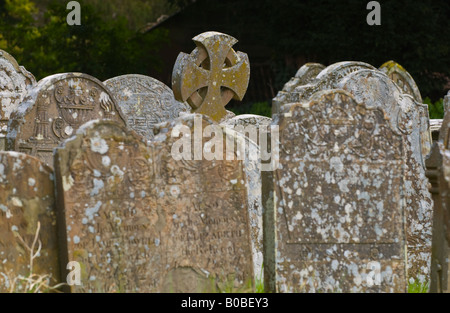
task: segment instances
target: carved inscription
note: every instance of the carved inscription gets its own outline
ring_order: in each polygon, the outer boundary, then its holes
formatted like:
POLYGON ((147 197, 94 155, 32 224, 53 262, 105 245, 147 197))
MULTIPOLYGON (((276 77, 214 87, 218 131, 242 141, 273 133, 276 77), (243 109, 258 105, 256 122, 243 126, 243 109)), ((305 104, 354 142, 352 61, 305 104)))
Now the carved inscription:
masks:
POLYGON ((61 217, 67 227, 63 234, 69 252, 68 259, 80 262, 82 266, 82 286, 71 286, 73 292, 162 292, 200 291, 217 290, 230 283, 238 288, 253 278, 245 183, 241 161, 175 161, 170 153, 171 139, 158 140, 158 135, 149 147, 133 132, 128 131, 113 121, 91 121, 79 130, 76 136, 56 151, 56 174, 61 191, 59 201, 64 208, 65 215, 61 217))

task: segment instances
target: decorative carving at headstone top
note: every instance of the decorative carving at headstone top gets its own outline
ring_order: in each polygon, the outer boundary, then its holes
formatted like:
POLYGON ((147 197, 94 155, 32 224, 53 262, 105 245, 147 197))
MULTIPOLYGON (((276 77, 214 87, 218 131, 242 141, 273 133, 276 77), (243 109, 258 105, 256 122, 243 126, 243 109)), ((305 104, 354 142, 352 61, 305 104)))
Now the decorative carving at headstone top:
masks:
POLYGON ((165 196, 160 196, 161 206, 172 209, 178 218, 169 220, 173 231, 168 240, 170 244, 170 251, 177 251, 173 255, 168 273, 164 280, 167 284, 164 291, 192 291, 199 290, 200 282, 205 274, 216 280, 216 284, 208 283, 215 290, 224 290, 224 279, 228 280, 229 286, 236 290, 253 281, 256 270, 253 266, 258 260, 253 261, 252 247, 258 249, 258 243, 251 240, 259 237, 259 232, 252 233, 250 226, 259 223, 258 218, 248 206, 247 184, 245 172, 248 161, 241 161, 237 150, 230 150, 228 145, 237 139, 238 145, 242 145, 242 138, 237 137, 234 132, 228 133, 227 129, 216 124, 205 115, 195 114, 184 114, 178 119, 159 125, 160 129, 152 143, 160 147, 161 151, 162 178, 158 192, 164 191, 165 196), (186 289, 174 283, 184 279, 183 274, 178 272, 176 264, 193 269, 198 273, 204 271, 202 275, 197 274, 197 279, 190 279, 191 287, 186 289), (174 146, 183 138, 191 143, 191 155, 185 155, 179 160, 174 159, 174 146), (208 148, 217 152, 212 160, 204 154, 208 148), (208 132, 213 138, 207 137, 208 132), (218 143, 211 147, 212 142, 218 143), (199 151, 202 155, 196 155, 199 151))
POLYGON ((392 60, 383 64, 383 65, 378 69, 384 73, 395 82, 397 86, 399 86, 403 93, 411 95, 418 103, 423 103, 423 101, 418 87, 411 75, 399 64, 392 60))
POLYGON ((269 117, 251 114, 241 114, 227 120, 220 124, 228 126, 242 133, 248 137, 256 143, 260 142, 259 141, 259 128, 262 127, 268 128, 271 123, 272 123, 272 119, 269 117), (245 132, 245 130, 249 131, 251 130, 255 130, 255 132, 245 132), (246 128, 247 126, 251 126, 251 128, 246 128), (242 127, 236 127, 240 125, 242 127))
MULTIPOLYGON (((184 114, 179 118, 155 126, 155 139, 146 143, 142 137, 113 121, 104 120, 87 122, 75 135, 55 151, 55 171, 58 184, 58 203, 62 207, 66 228, 62 228, 69 259, 82 263, 82 285, 70 287, 76 292, 122 291, 127 292, 195 292, 224 290, 228 288, 241 288, 252 282, 254 275, 246 184, 242 161, 175 159, 172 150, 180 138, 172 135, 173 128, 178 127, 182 133, 189 131, 189 139, 194 138, 193 133, 199 130, 202 135, 207 126, 217 125, 199 115, 200 129, 194 130, 193 114, 184 114)), ((200 151, 206 146, 207 142, 200 142, 200 151)))
POLYGON ((428 108, 426 104, 420 103, 414 100, 412 96, 402 93, 401 89, 385 74, 377 70, 367 70, 363 69, 350 74, 336 84, 337 87, 348 91, 354 96, 357 101, 366 103, 370 106, 383 108, 388 115, 393 127, 399 127, 405 133, 411 133, 412 137, 412 147, 416 160, 425 168, 424 160, 425 156, 429 154, 432 142, 430 128, 428 108))
POLYGON ((29 277, 30 273, 46 277, 43 282, 50 286, 54 286, 60 282, 55 208, 54 189, 54 177, 53 170, 36 158, 21 153, 9 152, 0 152, 0 283, 0 292, 21 292, 19 285, 24 288, 23 281, 16 280, 19 276, 29 277), (33 253, 28 249, 33 249, 33 253), (30 255, 34 255, 33 260, 30 255))
POLYGON ((360 70, 350 74, 338 83, 338 87, 350 92, 358 102, 364 103, 370 107, 382 108, 387 116, 392 128, 396 129, 405 136, 407 172, 403 183, 406 188, 406 206, 408 254, 408 280, 412 283, 418 280, 422 283, 429 282, 431 256, 433 209, 433 200, 428 188, 428 180, 425 174, 425 158, 429 153, 432 141, 429 126, 429 118, 427 105, 415 101, 412 96, 402 93, 399 87, 385 74, 377 70, 360 70))
POLYGON ((376 70, 376 68, 369 64, 363 62, 349 61, 345 61, 332 64, 321 71, 315 78, 315 79, 306 84, 297 86, 291 91, 286 93, 280 92, 272 102, 272 113, 275 114, 280 112, 281 108, 284 104, 305 101, 309 99, 314 94, 319 91, 324 90, 335 89, 338 82, 351 73, 363 69, 369 69, 376 70))
POLYGON ((0 50, 0 103, 1 107, 0 112, 0 150, 5 150, 6 141, 7 125, 11 114, 19 105, 26 95, 28 90, 37 83, 34 76, 23 67, 19 65, 15 59, 5 51, 0 50))
POLYGON ((291 92, 298 86, 305 85, 312 82, 317 76, 320 72, 326 68, 324 65, 317 63, 306 63, 298 70, 294 77, 291 78, 290 81, 285 84, 282 90, 286 92, 291 92))
POLYGON ((151 139, 154 137, 153 132, 153 128, 155 124, 168 120, 177 118, 180 112, 190 112, 190 106, 186 103, 180 102, 175 100, 172 90, 167 86, 161 82, 151 77, 137 74, 131 74, 115 77, 107 80, 104 83, 114 95, 120 108, 127 119, 128 126, 147 139, 151 139))
POLYGON ((172 75, 172 86, 175 97, 178 101, 187 101, 192 108, 193 112, 203 114, 208 116, 216 122, 220 122, 226 115, 225 105, 232 99, 242 100, 248 87, 250 72, 250 66, 247 54, 240 52, 235 52, 232 47, 238 40, 228 35, 217 32, 206 32, 192 38, 197 47, 190 54, 180 53, 175 63, 172 75))
POLYGON ((406 246, 404 212, 405 208, 403 178, 405 174, 405 147, 403 137, 397 130, 392 129, 382 110, 357 103, 350 93, 340 90, 329 90, 316 93, 309 102, 288 104, 283 107, 284 112, 276 116, 274 122, 280 126, 280 164, 275 173, 275 244, 267 243, 269 247, 275 247, 275 251, 264 251, 275 256, 275 264, 265 264, 266 273, 275 273, 271 280, 275 282, 277 292, 406 292, 406 246))
POLYGON ((73 135, 82 124, 92 119, 110 119, 117 120, 126 126, 126 121, 110 90, 94 77, 79 73, 55 74, 43 79, 29 92, 27 97, 20 105, 16 111, 12 113, 8 126, 7 143, 7 149, 26 153, 37 157, 52 166, 53 162, 53 148, 57 147, 60 142, 73 135))

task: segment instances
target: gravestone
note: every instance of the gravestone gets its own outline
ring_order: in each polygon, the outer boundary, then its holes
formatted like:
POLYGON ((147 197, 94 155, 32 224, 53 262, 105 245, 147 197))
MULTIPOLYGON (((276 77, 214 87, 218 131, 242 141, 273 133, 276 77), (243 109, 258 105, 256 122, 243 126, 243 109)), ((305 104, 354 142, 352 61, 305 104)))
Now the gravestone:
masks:
POLYGON ((263 224, 262 185, 261 158, 259 146, 253 141, 236 129, 230 126, 225 125, 221 125, 223 132, 227 134, 230 143, 234 143, 238 159, 243 161, 243 168, 246 179, 246 184, 248 204, 248 209, 252 247, 254 276, 256 280, 262 281, 263 277, 263 224))
POLYGON ((439 148, 438 140, 434 140, 431 151, 431 152, 426 159, 426 175, 429 180, 429 190, 432 196, 433 202, 433 219, 432 242, 431 267, 429 291, 432 293, 443 292, 447 289, 447 281, 448 277, 443 273, 447 273, 448 265, 446 260, 448 256, 446 239, 445 234, 445 229, 444 216, 439 189, 440 170, 442 163, 442 157, 439 148))
POLYGON ((197 46, 190 54, 180 53, 175 63, 172 75, 172 87, 176 100, 183 102, 187 102, 192 108, 194 113, 198 113, 206 115, 215 121, 219 122, 226 118, 227 112, 224 107, 231 99, 242 100, 248 87, 250 72, 250 66, 247 54, 240 52, 235 52, 232 47, 238 40, 228 35, 217 32, 206 32, 194 37, 193 40, 197 46))
POLYGON ((54 177, 53 170, 36 158, 18 152, 0 152, 0 292, 9 292, 11 288, 15 292, 20 292, 19 286, 24 284, 20 281, 13 281, 20 276, 28 277, 30 273, 47 276, 48 285, 53 286, 60 282, 57 243, 54 189, 54 177), (31 260, 30 252, 33 247, 33 254, 39 254, 31 260), (38 242, 32 246, 37 233, 38 242), (39 251, 39 241, 42 245, 39 251), (40 231, 38 231, 38 222, 40 226, 40 231), (15 282, 16 288, 12 287, 15 282))
POLYGON ((399 64, 392 60, 383 64, 383 65, 378 69, 384 73, 396 83, 396 85, 400 87, 403 93, 411 95, 418 103, 423 103, 423 101, 418 87, 411 75, 399 64))
POLYGON ((274 114, 278 113, 284 104, 298 102, 307 100, 314 94, 319 91, 324 90, 335 89, 338 82, 348 75, 356 71, 363 69, 368 69, 377 70, 369 64, 363 62, 349 61, 345 61, 332 64, 324 69, 312 80, 306 84, 296 86, 292 91, 285 93, 279 93, 276 98, 273 99, 272 104, 272 113, 274 114))
POLYGON ((295 88, 299 86, 308 84, 312 83, 319 73, 326 68, 324 65, 317 63, 306 63, 296 72, 295 76, 291 78, 288 82, 284 84, 282 90, 277 93, 276 97, 272 100, 273 104, 273 110, 277 110, 272 112, 274 114, 278 112, 279 106, 283 104, 288 102, 288 100, 284 100, 289 97, 288 93, 294 92, 295 88))
MULTIPOLYGON (((158 125, 155 138, 147 144, 139 135, 112 121, 92 121, 83 126, 71 140, 67 140, 55 153, 55 171, 58 184, 59 204, 65 213, 60 222, 65 221, 66 231, 61 234, 68 251, 67 259, 80 262, 82 270, 82 286, 71 286, 73 292, 100 292, 109 291, 132 292, 200 292, 242 287, 253 279, 252 251, 245 180, 242 161, 191 160, 175 159, 172 150, 184 137, 171 136, 174 128, 192 132, 203 131, 211 122, 199 116, 201 127, 194 131, 194 115, 187 114, 175 120, 158 125)), ((200 151, 208 144, 200 142, 200 151)))
POLYGON ((30 73, 22 66, 20 66, 14 58, 6 52, 0 49, 0 103, 1 107, 0 114, 0 151, 5 150, 6 144, 7 125, 11 114, 19 105, 26 95, 28 90, 36 83, 34 76, 30 73))
POLYGON ((76 130, 84 123, 93 119, 113 119, 127 125, 120 109, 117 105, 114 97, 108 89, 97 79, 88 75, 79 73, 55 74, 43 79, 29 92, 27 97, 20 105, 16 111, 12 113, 8 126, 7 143, 7 149, 26 153, 37 157, 52 167, 53 161, 52 151, 63 140, 75 134, 76 130))
POLYGON ((272 119, 268 117, 250 114, 243 114, 234 117, 223 122, 221 124, 239 133, 246 138, 246 145, 250 148, 248 154, 245 159, 244 163, 248 163, 250 158, 250 164, 246 165, 246 169, 251 167, 251 171, 246 170, 247 177, 254 177, 253 187, 248 190, 249 203, 257 203, 258 211, 258 227, 262 227, 258 231, 259 245, 262 250, 263 232, 263 217, 262 213, 269 206, 273 205, 273 182, 272 173, 273 169, 272 162, 272 154, 270 150, 271 132, 270 126, 272 119), (257 158, 251 155, 251 147, 256 146, 253 150, 258 154, 257 158), (251 161, 257 159, 256 163, 251 161))
POLYGON ((262 140, 267 140, 266 135, 270 127, 272 120, 271 118, 263 116, 251 114, 241 114, 220 123, 242 134, 252 141, 258 145, 260 144, 260 137, 263 136, 262 140), (260 132, 261 129, 262 135, 260 132))
POLYGON ((428 189, 428 180, 425 174, 425 158, 429 153, 432 143, 429 125, 428 109, 427 105, 417 102, 409 95, 404 94, 383 72, 371 70, 360 70, 350 74, 338 83, 338 87, 350 92, 358 102, 362 102, 371 107, 382 108, 387 115, 391 125, 405 136, 406 148, 407 171, 404 184, 407 188, 406 206, 408 253, 408 280, 411 284, 417 280, 421 283, 429 282, 431 255, 432 235, 433 203, 431 195, 428 189))
POLYGON ((448 108, 450 108, 450 92, 444 99, 444 104, 445 112, 439 136, 439 140, 438 144, 441 162, 438 167, 438 188, 440 204, 435 215, 439 222, 434 226, 433 237, 434 241, 433 246, 436 265, 436 272, 433 272, 431 287, 434 287, 432 291, 443 292, 450 292, 450 268, 449 264, 450 254, 450 192, 450 140, 450 114, 448 114, 448 108))
POLYGON ((305 85, 314 81, 320 72, 326 68, 324 65, 317 63, 306 63, 298 70, 294 77, 291 78, 290 81, 285 84, 282 90, 286 92, 291 92, 298 86, 305 85))
POLYGON ((403 136, 391 127, 382 110, 357 103, 351 94, 340 89, 318 92, 309 102, 290 104, 283 106, 283 112, 274 117, 274 123, 280 127, 280 140, 278 146, 280 155, 279 166, 274 175, 275 201, 274 211, 265 214, 273 214, 275 219, 274 242, 264 243, 273 248, 264 251, 275 259, 274 264, 265 264, 266 274, 275 273, 269 280, 277 292, 406 292, 406 260, 404 187, 402 181, 405 175, 405 149, 403 136))
MULTIPOLYGON (((273 204, 273 185, 271 171, 273 171, 270 147, 270 126, 272 119, 268 117, 250 114, 243 114, 234 117, 221 123, 221 124, 238 133, 245 138, 245 156, 244 160, 245 168, 245 172, 248 179, 248 193, 250 213, 253 218, 258 223, 252 222, 252 237, 256 231, 258 245, 262 252, 263 238, 263 216, 262 212, 269 206, 273 204)), ((256 277, 261 278, 261 272, 257 273, 256 269, 261 269, 263 255, 259 253, 257 258, 254 258, 254 265, 256 277)))
POLYGON ((170 88, 161 82, 151 77, 142 75, 131 74, 115 77, 107 80, 104 83, 114 95, 121 110, 127 119, 128 126, 147 139, 153 139, 153 126, 158 123, 177 118, 180 112, 190 112, 190 107, 188 104, 176 101, 170 88))

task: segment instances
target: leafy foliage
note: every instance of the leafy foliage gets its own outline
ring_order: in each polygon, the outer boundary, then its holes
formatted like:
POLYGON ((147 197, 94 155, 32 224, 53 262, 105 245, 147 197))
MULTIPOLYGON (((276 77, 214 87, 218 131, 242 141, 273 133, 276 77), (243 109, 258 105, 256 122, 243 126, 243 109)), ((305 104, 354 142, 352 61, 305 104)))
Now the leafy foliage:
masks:
POLYGON ((34 2, 30 0, 5 0, 4 5, 5 10, 0 13, 0 48, 9 52, 22 64, 39 79, 55 73, 76 71, 90 74, 102 80, 115 76, 128 73, 140 73, 145 74, 149 68, 158 69, 161 61, 155 57, 157 49, 167 40, 167 31, 160 29, 145 34, 130 28, 126 17, 122 16, 107 20, 102 13, 87 2, 79 1, 82 7, 81 26, 69 26, 66 21, 67 11, 66 4, 56 0, 50 1, 42 18, 45 23, 39 24, 34 17, 40 13, 34 2))
POLYGON ((450 79, 450 42, 448 38, 450 31, 450 2, 446 0, 389 0, 379 1, 381 6, 381 26, 369 26, 365 20, 369 12, 366 7, 368 1, 354 0, 300 0, 296 1, 284 0, 260 0, 257 5, 252 1, 233 1, 233 12, 228 15, 236 15, 234 24, 235 28, 231 33, 242 41, 252 41, 256 44, 264 43, 264 47, 271 47, 272 61, 276 77, 275 87, 280 90, 289 77, 292 77, 304 62, 317 62, 326 65, 342 61, 364 61, 377 67, 389 60, 394 60, 407 69, 418 85, 422 94, 430 96, 434 101, 441 98, 446 80, 445 76, 450 79), (252 30, 250 38, 241 37, 252 30))
POLYGON ((235 105, 230 106, 228 109, 237 115, 242 114, 253 114, 271 117, 271 107, 268 102, 246 102, 248 103, 238 104, 232 103, 235 105))
POLYGON ((430 119, 443 119, 444 115, 443 100, 443 98, 442 98, 437 101, 433 103, 429 97, 427 97, 423 100, 425 105, 426 103, 428 106, 430 119))

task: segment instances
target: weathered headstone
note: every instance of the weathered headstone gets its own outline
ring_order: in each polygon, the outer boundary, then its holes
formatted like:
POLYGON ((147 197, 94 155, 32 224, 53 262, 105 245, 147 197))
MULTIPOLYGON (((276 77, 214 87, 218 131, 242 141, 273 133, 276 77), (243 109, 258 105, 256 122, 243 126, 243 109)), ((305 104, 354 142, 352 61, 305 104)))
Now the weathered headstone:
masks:
POLYGON ((312 95, 319 91, 324 90, 335 89, 338 82, 348 75, 356 71, 363 69, 377 70, 369 64, 363 62, 349 61, 344 62, 339 62, 331 65, 322 70, 314 79, 305 84, 296 86, 293 90, 285 93, 281 91, 272 102, 272 113, 275 114, 280 112, 281 106, 285 104, 308 100, 312 95))
MULTIPOLYGON (((268 127, 272 123, 272 119, 269 117, 251 114, 241 114, 227 120, 221 123, 223 125, 229 126, 237 131, 241 132, 250 139, 257 143, 259 142, 259 131, 258 133, 260 127, 268 127), (245 132, 246 127, 251 125, 253 129, 257 132, 245 132)), ((247 130, 251 129, 249 128, 247 130)))
MULTIPOLYGON (((158 134, 148 145, 134 133, 112 121, 92 121, 82 127, 72 139, 66 141, 55 153, 55 171, 58 184, 59 205, 63 208, 67 234, 63 233, 68 250, 68 260, 79 261, 82 265, 82 286, 72 286, 72 291, 85 292, 123 291, 128 292, 199 292, 242 287, 253 280, 252 252, 245 178, 242 161, 208 160, 202 158, 194 160, 174 159, 175 148, 187 131, 189 143, 198 130, 201 135, 210 122, 199 115, 186 114, 176 120, 159 125, 155 130, 158 134), (174 128, 181 129, 182 138, 172 136, 174 128), (194 129, 194 116, 199 116, 200 129, 194 129)), ((208 144, 200 141, 200 150, 205 150, 208 144)))
POLYGON ((26 153, 37 157, 52 166, 53 162, 52 150, 63 140, 73 135, 82 124, 92 119, 112 119, 126 125, 125 119, 112 94, 100 81, 88 75, 79 73, 55 74, 43 79, 28 93, 26 98, 12 114, 8 125, 7 144, 7 149, 26 153))
POLYGON ((235 52, 232 47, 238 40, 228 35, 217 32, 206 32, 192 38, 197 47, 190 54, 180 53, 175 63, 172 75, 172 86, 175 97, 178 101, 187 102, 192 107, 193 112, 203 114, 208 116, 215 121, 219 122, 226 117, 227 113, 225 109, 226 104, 232 99, 238 100, 242 100, 248 87, 250 72, 250 66, 247 54, 240 52, 235 52))
POLYGON ((48 285, 53 286, 60 282, 55 210, 54 187, 54 177, 53 170, 36 158, 18 152, 0 152, 0 292, 12 291, 16 292, 20 291, 20 285, 24 286, 23 281, 13 281, 20 276, 29 277, 30 273, 47 276, 48 285), (41 230, 38 233, 38 222, 41 230), (38 238, 33 246, 34 238, 38 238), (28 249, 34 248, 32 252, 28 249))
POLYGON ((441 196, 439 192, 440 169, 442 164, 442 157, 439 148, 438 140, 433 142, 431 151, 426 160, 426 175, 429 180, 429 190, 432 196, 433 202, 433 219, 432 242, 432 247, 429 290, 431 293, 444 292, 447 288, 447 274, 448 265, 446 260, 448 257, 448 247, 445 234, 445 225, 442 205, 441 200, 441 196))
POLYGON ((234 141, 235 149, 238 159, 242 160, 244 173, 246 178, 246 184, 248 204, 248 209, 250 228, 250 233, 252 245, 253 265, 255 279, 262 281, 263 277, 263 224, 262 185, 261 159, 259 146, 253 141, 236 129, 226 125, 222 125, 223 132, 227 134, 230 144, 234 141))
POLYGON ((322 70, 326 68, 324 65, 317 63, 307 63, 301 67, 297 72, 294 77, 291 78, 290 81, 285 84, 282 90, 286 92, 291 92, 298 86, 305 85, 313 82, 322 70))
MULTIPOLYGON (((273 185, 271 173, 272 168, 266 168, 272 160, 269 147, 270 141, 270 126, 272 119, 268 117, 250 114, 244 114, 236 116, 221 123, 223 125, 245 137, 245 154, 244 162, 245 166, 244 170, 246 174, 248 187, 248 195, 252 237, 257 237, 252 239, 259 251, 263 251, 263 216, 262 212, 269 206, 273 204, 273 185)), ((256 259, 254 256, 254 262, 255 276, 260 279, 263 260, 263 255, 258 253, 256 259)))
POLYGON ((395 82, 401 89, 403 93, 411 95, 418 103, 423 103, 423 101, 418 87, 411 75, 399 64, 392 60, 383 64, 379 69, 395 82))
POLYGON ((308 84, 312 83, 319 73, 326 68, 324 65, 317 63, 306 63, 298 70, 294 77, 291 78, 283 87, 281 91, 279 91, 275 98, 272 100, 273 104, 273 109, 277 111, 271 112, 274 114, 278 112, 279 106, 285 103, 287 97, 290 97, 286 94, 294 92, 295 88, 299 86, 308 84))
POLYGON ((434 257, 433 261, 436 262, 432 277, 430 290, 437 292, 450 292, 450 268, 449 264, 450 254, 450 141, 450 115, 448 109, 450 106, 450 92, 444 99, 444 117, 440 131, 438 144, 439 150, 439 157, 441 162, 437 168, 439 172, 437 178, 438 180, 439 206, 435 207, 435 216, 438 221, 433 227, 433 240, 434 257))
POLYGON ((107 80, 104 83, 114 95, 120 108, 127 119, 129 127, 133 129, 138 133, 148 139, 153 139, 153 128, 155 124, 168 120, 177 118, 180 112, 190 112, 190 107, 188 104, 176 101, 171 89, 161 82, 151 77, 137 74, 131 74, 115 77, 107 80))
POLYGON ((389 117, 392 125, 397 127, 405 133, 412 132, 410 140, 415 158, 425 168, 424 160, 425 156, 429 154, 432 142, 429 119, 428 105, 415 101, 412 96, 402 93, 401 89, 396 85, 392 81, 387 75, 377 70, 362 69, 351 73, 334 85, 339 88, 349 91, 354 96, 357 101, 363 102, 372 107, 382 107, 389 117))
POLYGON ((11 114, 19 105, 26 95, 28 90, 36 83, 34 76, 30 73, 22 66, 20 66, 14 58, 6 52, 0 49, 0 103, 1 107, 0 112, 0 149, 1 151, 5 150, 6 144, 7 125, 11 114))
POLYGON ((428 109, 427 105, 419 103, 410 96, 405 94, 382 72, 371 70, 360 70, 350 74, 338 83, 338 87, 350 92, 358 102, 362 102, 371 107, 382 108, 387 115, 393 128, 404 134, 406 143, 407 173, 403 183, 407 188, 406 207, 408 251, 408 282, 413 283, 418 280, 421 284, 429 282, 431 255, 432 235, 433 203, 431 195, 428 189, 428 180, 425 175, 425 156, 429 154, 432 142, 429 125, 428 109))
POLYGON ((276 228, 273 238, 275 242, 266 244, 274 250, 264 250, 276 260, 274 264, 265 264, 266 273, 276 273, 270 279, 278 292, 406 292, 406 256, 404 186, 402 182, 405 175, 405 149, 403 136, 391 127, 382 110, 357 103, 350 93, 340 90, 318 92, 309 102, 285 105, 282 113, 275 117, 274 123, 280 126, 280 164, 275 173, 275 201, 274 212, 266 212, 274 215, 276 228))

